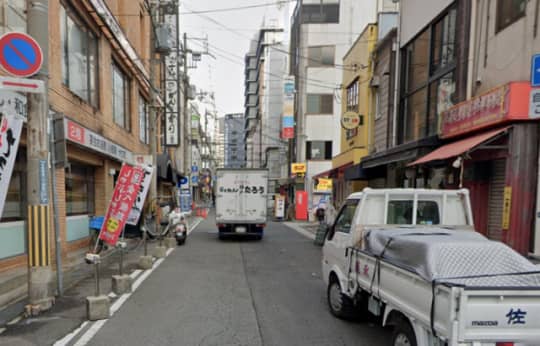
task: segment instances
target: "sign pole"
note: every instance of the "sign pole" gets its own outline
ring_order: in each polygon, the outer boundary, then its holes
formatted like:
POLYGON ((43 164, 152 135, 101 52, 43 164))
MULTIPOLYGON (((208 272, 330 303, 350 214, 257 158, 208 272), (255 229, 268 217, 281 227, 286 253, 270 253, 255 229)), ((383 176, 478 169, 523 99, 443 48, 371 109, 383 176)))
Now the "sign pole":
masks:
MULTIPOLYGON (((53 296, 48 288, 52 278, 52 272, 50 260, 50 240, 49 228, 50 220, 49 197, 49 184, 48 169, 49 165, 48 156, 49 152, 47 130, 47 119, 49 109, 47 92, 39 94, 35 93, 28 94, 27 153, 27 183, 28 217, 27 221, 29 277, 28 281, 29 311, 33 314, 37 314, 41 311, 50 309, 53 303, 53 296)), ((42 48, 43 62, 41 69, 35 78, 43 82, 45 91, 48 91, 48 46, 49 42, 48 7, 48 0, 27 0, 27 31, 42 48)))

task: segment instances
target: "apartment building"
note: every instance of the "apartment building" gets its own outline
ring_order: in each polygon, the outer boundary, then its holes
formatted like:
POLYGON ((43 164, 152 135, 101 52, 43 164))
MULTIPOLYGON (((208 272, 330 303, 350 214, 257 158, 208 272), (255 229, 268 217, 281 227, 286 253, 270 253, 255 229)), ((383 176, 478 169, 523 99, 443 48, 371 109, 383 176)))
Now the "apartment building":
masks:
POLYGON ((244 131, 245 122, 243 113, 237 113, 233 114, 226 114, 224 118, 224 146, 225 150, 224 157, 224 168, 241 168, 246 167, 246 149, 244 131))

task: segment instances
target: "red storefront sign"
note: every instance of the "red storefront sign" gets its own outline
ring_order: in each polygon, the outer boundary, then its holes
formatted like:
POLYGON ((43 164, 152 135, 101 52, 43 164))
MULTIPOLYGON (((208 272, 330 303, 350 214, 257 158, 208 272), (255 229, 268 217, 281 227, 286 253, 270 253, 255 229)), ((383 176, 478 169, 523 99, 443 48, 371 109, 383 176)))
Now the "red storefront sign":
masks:
POLYGON ((294 128, 283 128, 282 131, 282 139, 290 139, 294 138, 294 128))
POLYGON ((74 142, 76 142, 80 144, 84 144, 85 140, 85 128, 71 121, 70 120, 67 124, 67 135, 68 139, 74 142))
POLYGON ((483 94, 459 104, 442 113, 441 115, 440 138, 449 138, 498 124, 502 124, 518 120, 529 120, 529 97, 531 89, 529 82, 512 82, 496 88, 495 88, 483 94))
POLYGON ((296 196, 295 200, 296 204, 295 206, 296 210, 296 219, 299 220, 307 220, 308 218, 308 196, 306 191, 296 191, 296 196))
POLYGON ((100 238, 112 246, 115 246, 122 231, 132 208, 136 200, 142 182, 144 177, 144 171, 142 167, 123 164, 113 193, 113 196, 109 205, 105 219, 100 232, 100 238))

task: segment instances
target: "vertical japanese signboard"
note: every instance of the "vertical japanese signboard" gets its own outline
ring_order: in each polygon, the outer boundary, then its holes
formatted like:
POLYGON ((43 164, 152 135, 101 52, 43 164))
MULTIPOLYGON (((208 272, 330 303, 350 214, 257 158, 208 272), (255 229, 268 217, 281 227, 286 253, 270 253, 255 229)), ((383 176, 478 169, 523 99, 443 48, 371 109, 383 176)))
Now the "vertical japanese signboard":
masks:
POLYGON ((275 198, 275 217, 279 219, 280 219, 284 218, 285 214, 285 196, 280 195, 276 195, 275 198))
POLYGON ((110 245, 115 246, 136 200, 144 177, 144 171, 142 167, 123 164, 114 190, 112 198, 107 211, 105 219, 100 232, 100 238, 110 245))
POLYGON ((180 105, 180 89, 179 85, 180 77, 179 63, 180 59, 179 52, 179 36, 177 11, 174 7, 168 9, 164 16, 164 20, 170 31, 169 39, 171 50, 170 54, 165 57, 165 141, 165 145, 177 147, 180 143, 180 125, 179 121, 180 105))
POLYGON ((152 178, 153 171, 153 167, 150 165, 144 165, 143 168, 143 177, 142 182, 138 191, 136 199, 132 209, 131 210, 126 223, 132 225, 137 225, 143 209, 145 200, 148 193, 152 178))
POLYGON ((295 83, 293 77, 288 77, 284 79, 283 90, 283 102, 282 125, 282 130, 281 137, 284 139, 290 139, 294 138, 294 103, 295 87, 295 83))
POLYGON ((24 120, 23 118, 12 115, 0 114, 0 217, 3 213, 4 205, 16 157, 21 133, 24 120))

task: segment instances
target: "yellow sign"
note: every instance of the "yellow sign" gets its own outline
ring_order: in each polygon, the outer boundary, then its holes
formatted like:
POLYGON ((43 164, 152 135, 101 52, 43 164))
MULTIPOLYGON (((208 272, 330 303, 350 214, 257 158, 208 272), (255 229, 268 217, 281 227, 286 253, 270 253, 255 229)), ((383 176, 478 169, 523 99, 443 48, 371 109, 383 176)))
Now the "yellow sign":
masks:
POLYGON ((302 174, 306 173, 307 168, 305 163, 293 163, 291 166, 291 171, 293 174, 297 174, 301 173, 302 174))
POLYGON ((509 229, 510 221, 511 205, 512 191, 512 187, 508 186, 504 188, 503 208, 502 223, 502 228, 503 230, 507 230, 509 229))
POLYGON ((118 229, 119 225, 119 220, 118 220, 114 218, 109 218, 111 219, 107 220, 107 231, 111 233, 115 233, 118 229))
POLYGON ((345 113, 344 113, 341 119, 341 124, 344 129, 348 130, 352 130, 357 128, 360 124, 360 115, 354 112, 347 112, 345 113))
POLYGON ((318 181, 318 185, 316 186, 316 190, 319 191, 332 191, 333 183, 332 179, 319 178, 318 181))

